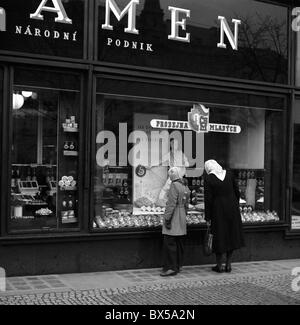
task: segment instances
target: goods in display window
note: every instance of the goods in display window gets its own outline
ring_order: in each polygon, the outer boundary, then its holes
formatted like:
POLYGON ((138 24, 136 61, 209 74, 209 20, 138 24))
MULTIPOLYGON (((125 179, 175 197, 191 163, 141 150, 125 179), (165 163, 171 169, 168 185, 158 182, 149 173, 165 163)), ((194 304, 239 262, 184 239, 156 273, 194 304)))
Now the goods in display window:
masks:
MULTIPOLYGON (((166 201, 158 199, 155 203, 147 197, 140 197, 131 204, 123 204, 123 209, 121 204, 102 205, 102 215, 97 215, 93 223, 93 227, 104 230, 108 229, 149 228, 161 227, 163 222, 163 217, 165 210, 165 205, 166 201)), ((236 180, 240 190, 241 195, 240 200, 240 209, 242 222, 246 224, 273 222, 277 222, 280 220, 276 211, 265 210, 264 201, 264 170, 233 170, 237 176, 236 180)), ((189 226, 205 224, 204 211, 204 177, 203 176, 185 178, 191 191, 190 203, 188 207, 187 220, 187 225, 189 226)), ((113 187, 120 182, 114 180, 118 179, 119 175, 109 174, 108 171, 105 177, 107 185, 113 187)), ((117 199, 121 196, 113 196, 117 199)))
MULTIPOLYGON (((22 223, 22 220, 33 220, 42 227, 55 225, 55 200, 53 194, 55 193, 48 191, 48 187, 46 184, 46 170, 49 169, 45 166, 38 166, 32 167, 25 165, 12 165, 11 192, 11 222, 18 224, 22 223), (48 217, 45 219, 41 217, 48 217)), ((56 168, 56 166, 52 166, 52 168, 56 168)))
MULTIPOLYGON (((94 224, 94 228, 107 229, 135 228, 150 228, 161 227, 163 223, 163 214, 156 214, 134 215, 127 211, 107 210, 103 216, 96 216, 94 224)), ((188 212, 187 219, 187 225, 194 225, 205 224, 204 215, 203 213, 188 212)))
POLYGON ((273 159, 281 147, 272 148, 266 145, 269 141, 277 141, 278 130, 281 129, 281 112, 264 109, 254 109, 243 107, 215 104, 165 101, 136 97, 99 94, 97 98, 96 121, 96 158, 94 184, 95 211, 92 226, 102 230, 111 229, 148 228, 161 227, 171 183, 168 173, 169 168, 174 166, 178 168, 191 192, 187 218, 188 226, 201 225, 205 224, 204 213, 204 162, 211 158, 216 159, 225 169, 233 172, 240 191, 240 206, 242 222, 246 225, 279 222, 282 208, 278 199, 281 194, 279 168, 280 162, 273 159), (240 132, 233 132, 228 129, 222 131, 208 127, 214 125, 235 125, 240 132), (113 139, 103 137, 106 131, 117 136, 113 139), (205 128, 200 125, 206 115, 205 128), (121 203, 127 204, 124 208, 116 206, 121 203), (193 120, 197 125, 191 127, 193 120), (113 116, 120 116, 117 121, 113 116), (108 150, 111 146, 115 150, 108 150), (184 128, 189 123, 190 127, 184 128), (128 137, 128 143, 124 140, 128 137))
MULTIPOLYGON (((12 110, 13 128, 13 135, 11 181, 11 217, 9 221, 9 227, 13 230, 55 229, 61 227, 73 227, 78 225, 78 186, 79 126, 76 116, 78 108, 70 104, 71 93, 41 90, 35 92, 36 96, 24 97, 24 103, 21 108, 12 110)), ((28 91, 29 95, 34 93, 28 91)), ((15 89, 21 93, 20 89, 15 89)))
POLYGON ((279 222, 279 217, 276 211, 265 210, 265 183, 264 170, 252 170, 240 169, 235 171, 236 180, 240 190, 240 210, 243 223, 268 222, 279 222))

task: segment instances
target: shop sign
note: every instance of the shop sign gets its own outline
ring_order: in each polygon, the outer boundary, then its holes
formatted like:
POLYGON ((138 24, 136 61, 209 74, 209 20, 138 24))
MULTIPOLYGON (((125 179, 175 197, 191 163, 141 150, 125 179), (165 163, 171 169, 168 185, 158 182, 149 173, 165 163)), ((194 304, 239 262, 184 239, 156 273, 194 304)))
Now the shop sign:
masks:
POLYGON ((203 0, 199 1, 191 0, 98 0, 98 60, 112 63, 195 73, 220 76, 230 78, 262 81, 274 83, 286 83, 288 74, 288 38, 287 27, 292 21, 292 31, 300 31, 300 8, 294 8, 292 13, 294 17, 288 21, 288 7, 251 0, 233 0, 229 2, 222 0, 203 0), (253 64, 253 54, 256 59, 253 64), (278 66, 282 67, 279 72, 278 66))
POLYGON ((66 3, 61 0, 33 0, 29 2, 25 1, 11 0, 0 0, 0 50, 28 52, 35 54, 43 54, 81 58, 83 53, 84 4, 85 0, 71 0, 66 3), (68 12, 72 12, 75 17, 70 17, 68 12))
MULTIPOLYGON (((139 35, 140 31, 136 27, 137 7, 140 3, 140 0, 131 0, 122 11, 115 0, 105 0, 105 23, 101 25, 101 29, 113 31, 114 27, 111 23, 111 12, 118 21, 119 21, 127 15, 127 27, 123 28, 125 33, 139 35)), ((190 43, 190 33, 185 32, 186 28, 187 19, 191 17, 191 10, 172 6, 168 6, 168 10, 171 15, 170 27, 171 32, 168 36, 168 40, 190 43), (183 31, 186 34, 183 36, 179 36, 183 31)), ((232 23, 234 24, 234 34, 233 34, 225 17, 221 16, 217 17, 220 22, 220 41, 217 45, 217 47, 226 49, 228 47, 224 42, 225 34, 233 50, 238 50, 238 27, 241 23, 241 20, 237 19, 232 19, 232 23)), ((107 45, 110 46, 115 43, 117 47, 121 46, 121 39, 116 39, 114 43, 112 38, 107 38, 107 45)), ((148 44, 148 48, 152 49, 152 44, 148 44)))
POLYGON ((227 133, 232 133, 237 134, 241 132, 241 127, 238 125, 234 125, 214 123, 209 123, 209 108, 207 108, 201 104, 195 104, 191 110, 188 114, 188 120, 186 121, 165 120, 159 119, 152 119, 150 123, 152 128, 161 129, 189 130, 192 130, 198 133, 216 132, 227 133))

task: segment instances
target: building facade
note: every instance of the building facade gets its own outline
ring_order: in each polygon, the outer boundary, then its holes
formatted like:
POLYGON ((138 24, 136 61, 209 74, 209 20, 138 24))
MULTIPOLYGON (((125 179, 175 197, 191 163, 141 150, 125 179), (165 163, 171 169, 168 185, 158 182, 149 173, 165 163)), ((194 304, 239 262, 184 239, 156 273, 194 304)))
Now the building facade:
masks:
POLYGON ((166 160, 161 153, 163 147, 169 153, 169 140, 173 138, 179 147, 172 149, 184 157, 187 180, 192 191, 188 220, 185 264, 203 264, 212 262, 213 258, 202 255, 202 240, 205 232, 203 172, 204 160, 215 159, 235 173, 241 192, 240 207, 245 230, 246 246, 234 255, 236 261, 290 258, 300 258, 300 148, 298 138, 300 127, 299 31, 297 1, 212 0, 190 1, 146 0, 0 0, 0 111, 1 121, 0 164, 1 208, 0 229, 0 265, 11 275, 99 271, 132 268, 159 267, 161 262, 161 223, 165 204, 168 167, 171 155, 166 160))

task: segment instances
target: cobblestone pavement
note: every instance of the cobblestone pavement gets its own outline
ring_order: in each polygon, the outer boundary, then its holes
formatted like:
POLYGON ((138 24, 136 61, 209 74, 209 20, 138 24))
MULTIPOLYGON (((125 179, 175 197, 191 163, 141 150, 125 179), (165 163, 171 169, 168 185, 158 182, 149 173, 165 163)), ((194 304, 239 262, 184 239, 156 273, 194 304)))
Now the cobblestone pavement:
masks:
POLYGON ((11 278, 7 279, 7 291, 0 293, 0 305, 76 305, 80 304, 95 305, 200 305, 226 304, 257 305, 300 305, 300 292, 293 291, 291 285, 294 278, 290 271, 295 267, 300 267, 300 260, 287 261, 261 262, 234 264, 234 273, 214 274, 210 271, 210 266, 195 266, 185 267, 181 273, 174 277, 160 278, 158 269, 136 270, 70 275, 59 275, 11 278), (105 280, 110 278, 111 282, 105 280))

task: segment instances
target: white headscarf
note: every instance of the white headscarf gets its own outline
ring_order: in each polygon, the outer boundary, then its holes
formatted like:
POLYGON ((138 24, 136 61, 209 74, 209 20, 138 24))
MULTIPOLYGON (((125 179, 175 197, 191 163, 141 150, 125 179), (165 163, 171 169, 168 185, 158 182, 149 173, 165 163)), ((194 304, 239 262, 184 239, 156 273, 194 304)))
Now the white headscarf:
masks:
POLYGON ((209 160, 205 162, 205 169, 208 175, 209 174, 213 174, 219 179, 222 181, 225 179, 226 174, 226 170, 222 170, 224 169, 216 162, 218 161, 213 160, 209 160))
POLYGON ((180 175, 180 169, 177 167, 173 167, 169 169, 168 174, 170 178, 171 181, 173 181, 177 180, 181 178, 180 175))

